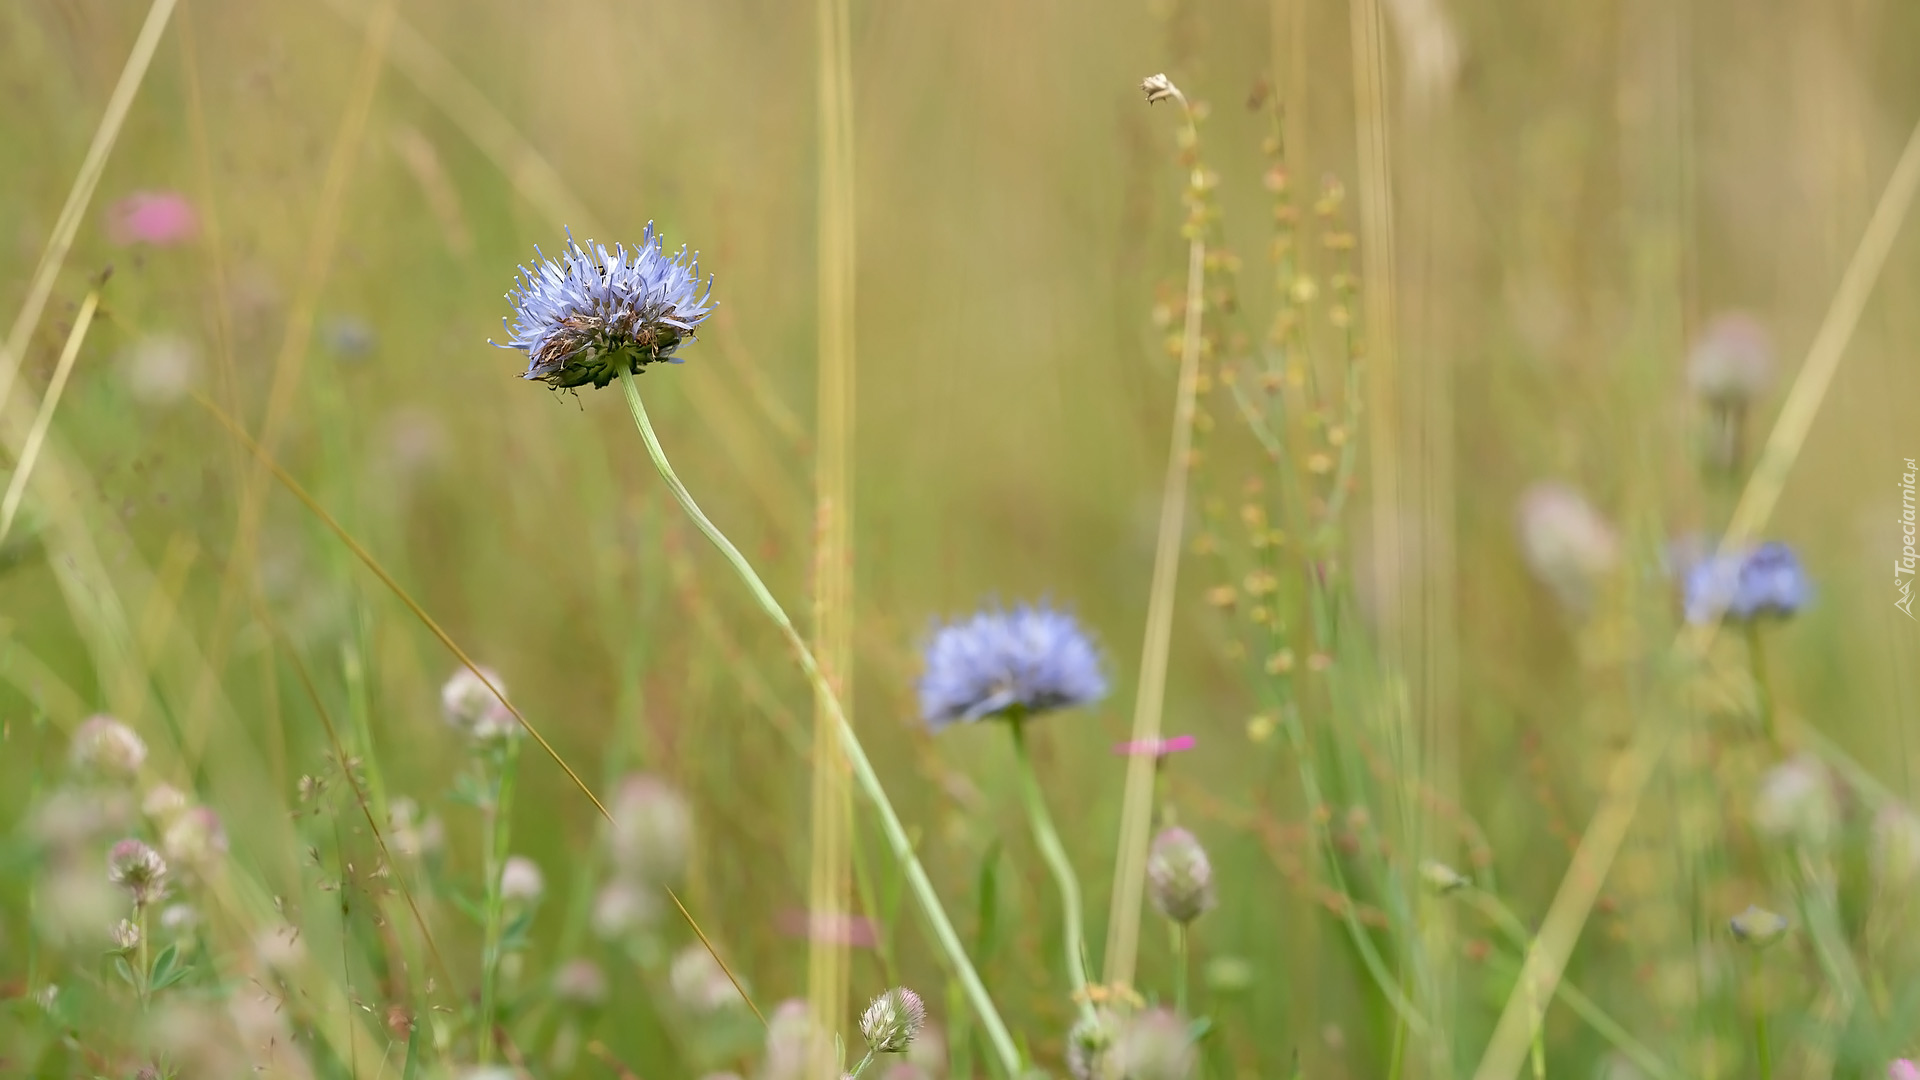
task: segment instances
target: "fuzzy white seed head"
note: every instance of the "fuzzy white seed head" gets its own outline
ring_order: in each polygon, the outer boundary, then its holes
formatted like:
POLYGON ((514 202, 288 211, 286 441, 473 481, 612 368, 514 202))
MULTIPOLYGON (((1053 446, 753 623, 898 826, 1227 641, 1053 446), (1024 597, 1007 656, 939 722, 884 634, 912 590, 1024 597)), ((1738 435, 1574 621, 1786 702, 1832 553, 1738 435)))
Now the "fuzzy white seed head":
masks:
POLYGON ((1122 1033, 1122 1017, 1105 1007, 1097 1007, 1094 1011, 1082 1016, 1069 1031, 1065 1059, 1069 1074, 1076 1080, 1122 1080, 1116 1047, 1122 1033))
POLYGON ((688 945, 675 955, 670 967, 669 982, 675 996, 688 1010, 697 1014, 714 1013, 739 1003, 740 998, 725 970, 703 944, 696 942, 688 945))
POLYGON ((228 851, 229 843, 223 824, 217 813, 208 807, 192 807, 179 814, 167 828, 162 840, 163 848, 169 858, 193 872, 204 875, 212 871, 228 851))
POLYGON ((1729 928, 1735 939, 1741 943, 1761 948, 1772 945, 1785 935, 1790 926, 1789 921, 1782 915, 1751 905, 1729 920, 1729 928))
POLYGON ((1687 361, 1687 378, 1690 388, 1703 400, 1717 405, 1744 404, 1768 389, 1773 375, 1773 344, 1766 328, 1757 319, 1742 313, 1727 313, 1715 318, 1704 328, 1687 361))
POLYGON ((126 890, 136 906, 144 906, 162 898, 166 893, 167 863, 159 853, 141 841, 129 838, 116 843, 108 855, 108 881, 126 890))
POLYGON ((129 726, 110 716, 96 715, 83 723, 75 732, 70 749, 72 764, 81 772, 109 780, 131 780, 137 775, 147 756, 147 749, 143 741, 129 726))
POLYGON ((909 988, 897 987, 878 995, 861 1015, 860 1030, 869 1047, 878 1053, 904 1053, 925 1024, 926 1014, 924 1003, 918 994, 909 988))
POLYGON ((1559 483, 1541 483, 1527 489, 1520 499, 1517 516, 1523 558, 1530 572, 1552 591, 1563 606, 1577 614, 1587 610, 1595 583, 1619 562, 1620 543, 1612 527, 1581 493, 1559 483))
POLYGON ((480 743, 516 737, 520 732, 519 723, 501 699, 508 693, 504 681, 491 669, 483 666, 478 669, 485 676, 484 680, 471 669, 463 667, 454 672, 443 686, 441 696, 443 715, 449 724, 480 743))
POLYGON ((1839 809, 1832 781, 1825 765, 1812 755, 1801 755, 1772 768, 1762 778, 1753 809, 1753 822, 1758 832, 1772 840, 1795 843, 1816 848, 1825 846, 1838 827, 1839 809))
POLYGON ((1195 1061, 1193 1042, 1187 1023, 1170 1010, 1157 1008, 1134 1015, 1125 1026, 1116 1049, 1121 1074, 1128 1080, 1186 1080, 1193 1072, 1195 1061))
POLYGON ((1420 875, 1424 884, 1437 895, 1446 895, 1465 887, 1470 884, 1470 880, 1451 867, 1436 860, 1428 859, 1420 863, 1420 875))
POLYGON ((1203 848, 1191 833, 1178 827, 1171 827, 1161 832, 1152 842, 1146 867, 1148 896, 1155 908, 1172 921, 1183 925, 1189 923, 1214 906, 1215 898, 1211 864, 1203 848))
POLYGON ((527 857, 515 855, 507 859, 501 872, 500 895, 503 901, 510 904, 530 905, 537 902, 544 893, 544 878, 537 864, 527 857))
POLYGON ((660 778, 644 774, 632 774, 622 780, 609 809, 612 825, 608 835, 609 853, 619 871, 652 882, 671 884, 683 878, 692 841, 692 814, 683 796, 671 785, 660 778))
POLYGON ((553 989, 555 996, 565 1003, 582 1006, 596 1006, 604 1002, 608 989, 606 975, 598 964, 583 957, 569 961, 560 967, 553 977, 553 989))

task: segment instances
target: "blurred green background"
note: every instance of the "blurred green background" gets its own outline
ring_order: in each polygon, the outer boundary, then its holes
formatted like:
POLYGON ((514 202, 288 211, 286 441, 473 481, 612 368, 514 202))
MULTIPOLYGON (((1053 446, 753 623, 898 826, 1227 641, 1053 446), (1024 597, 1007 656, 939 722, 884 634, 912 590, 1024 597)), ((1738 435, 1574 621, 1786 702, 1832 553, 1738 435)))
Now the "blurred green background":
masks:
MULTIPOLYGON (((679 786, 698 825, 683 898, 763 1008, 805 991, 806 941, 779 926, 807 903, 809 693, 775 634, 665 494, 613 393, 557 394, 516 379, 525 358, 492 348, 516 265, 575 237, 630 242, 649 221, 698 252, 721 306, 677 367, 652 369, 640 383, 682 477, 798 616, 811 584, 816 308, 816 55, 811 5, 406 0, 385 54, 366 69, 363 5, 183 0, 154 57, 21 368, 38 402, 90 282, 112 268, 0 573, 0 821, 21 824, 61 780, 67 734, 91 712, 114 712, 148 740, 150 771, 223 815, 243 896, 214 919, 235 951, 274 899, 372 1025, 397 996, 383 969, 391 896, 337 918, 341 853, 313 857, 298 781, 328 772, 323 705, 380 790, 442 808, 448 882, 479 875, 479 816, 445 802, 464 755, 437 702, 455 660, 310 514, 269 481, 256 545, 237 540, 246 455, 174 382, 218 399, 258 434, 277 373, 295 372, 275 455, 480 663, 598 791, 641 769, 679 786), (139 190, 177 190, 198 210, 198 235, 180 246, 116 245, 106 225, 112 203, 139 190), (348 162, 334 156, 368 69, 378 76, 348 162), (154 375, 155 340, 178 339, 173 367, 154 375), (328 169, 342 169, 336 223, 326 222, 328 169)), ((1367 465, 1330 562, 1357 596, 1334 665, 1357 689, 1305 699, 1315 731, 1366 728, 1334 702, 1406 699, 1438 830, 1477 822, 1506 901, 1530 927, 1543 916, 1626 732, 1649 708, 1675 618, 1660 560, 1669 538, 1722 527, 1732 490, 1698 478, 1700 415, 1682 375, 1689 343, 1716 312, 1749 311, 1772 333, 1779 376, 1749 418, 1754 446, 1770 426, 1920 109, 1920 6, 1881 0, 1603 0, 1577 5, 1385 0, 1384 84, 1393 222, 1396 408, 1362 409, 1360 443, 1390 424, 1404 521, 1394 582, 1371 574, 1378 533, 1367 465), (1514 531, 1518 496, 1545 479, 1581 489, 1620 530, 1625 552, 1597 616, 1573 618, 1528 576, 1514 531)), ((1025 832, 1001 738, 974 728, 931 739, 915 721, 916 652, 930 622, 997 599, 1050 598, 1075 610, 1104 645, 1116 691, 1106 704, 1035 728, 1043 776, 1085 886, 1094 947, 1103 940, 1123 763, 1176 371, 1153 312, 1185 287, 1177 111, 1141 103, 1139 78, 1162 69, 1209 110, 1199 152, 1220 178, 1216 240, 1241 259, 1235 314, 1209 355, 1188 537, 1232 538, 1251 484, 1276 476, 1218 377, 1275 307, 1264 140, 1278 127, 1303 215, 1329 175, 1346 185, 1345 228, 1365 231, 1352 12, 1341 2, 869 5, 851 7, 857 241, 853 715, 959 924, 974 931, 982 860, 998 858, 994 902, 1007 939, 981 966, 1014 1026, 1055 1071, 1072 1012, 1057 963, 1056 901, 1025 832)), ((1397 1053, 1313 854, 1299 775, 1244 646, 1245 615, 1208 601, 1248 567, 1201 551, 1183 562, 1165 725, 1200 742, 1168 763, 1168 797, 1213 853, 1221 907, 1196 928, 1196 978, 1218 1031, 1206 1059, 1224 1075, 1384 1076, 1397 1053)), ((1892 606, 1902 459, 1920 454, 1920 242, 1900 234, 1765 532, 1801 551, 1817 600, 1770 639, 1774 698, 1903 797, 1920 762, 1920 630, 1892 606)), ((1770 752, 1718 735, 1684 743, 1657 779, 1571 969, 1586 991, 1691 1076, 1746 1070, 1737 995, 1711 988, 1698 929, 1785 888, 1749 849, 1746 793, 1770 752)), ((146 11, 128 0, 17 0, 0 10, 0 300, 20 302, 146 11)), ((540 862, 550 886, 524 954, 529 987, 575 950, 598 877, 594 808, 531 747, 523 753, 514 849, 540 862)), ((1450 1054, 1412 1058, 1408 1071, 1470 1071, 1514 976, 1475 947, 1494 935, 1463 914, 1382 945, 1444 957, 1450 1054)), ((80 1069, 23 1003, 65 953, 34 943, 33 856, 21 841, 0 891, 0 972, 13 1055, 64 1076, 80 1069)), ((645 1077, 720 1067, 675 1043, 655 972, 606 954, 615 988, 597 1034, 645 1077)), ((472 990, 479 939, 446 890, 427 910, 456 1001, 472 990)), ((1547 1038, 1553 1075, 1589 1075, 1608 1047, 1557 1007, 1547 1038)), ((1722 641, 1693 703, 1710 716, 1749 693, 1740 641, 1722 641)), ((944 1008, 944 975, 901 907, 898 976, 944 1008)), ((1343 789, 1330 811, 1407 809, 1380 775, 1343 789)), ((1149 916, 1139 986, 1164 992, 1170 952, 1149 916)), ((888 978, 874 952, 854 951, 856 998, 888 978)), ((1303 270, 1326 283, 1338 256, 1309 243, 1303 270)), ((1382 855, 1382 881, 1411 879, 1406 847, 1382 855)), ((1316 363, 1339 369, 1339 334, 1319 329, 1316 363)), ((333 812, 366 851, 350 800, 333 812)))

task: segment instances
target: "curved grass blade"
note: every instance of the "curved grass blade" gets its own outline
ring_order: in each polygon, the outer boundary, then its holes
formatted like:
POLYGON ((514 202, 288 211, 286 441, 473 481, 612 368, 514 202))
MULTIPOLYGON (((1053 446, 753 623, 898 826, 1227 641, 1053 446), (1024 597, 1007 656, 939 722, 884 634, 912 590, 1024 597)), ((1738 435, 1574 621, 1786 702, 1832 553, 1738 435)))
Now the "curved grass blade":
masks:
MULTIPOLYGON (((1735 510, 1716 558, 1723 558, 1747 543, 1770 515, 1804 443, 1886 259, 1920 185, 1920 126, 1917 122, 1865 228, 1735 510)), ((1580 842, 1524 962, 1523 979, 1537 984, 1541 1008, 1548 1003, 1672 735, 1672 728, 1655 709, 1639 720, 1632 742, 1610 771, 1606 792, 1580 842)), ((1519 989, 1509 998, 1473 1080, 1507 1080, 1518 1073, 1527 1049, 1527 994, 1519 989)), ((1719 618, 1685 627, 1671 650, 1684 664, 1704 658, 1719 628, 1719 618)))
POLYGON ((34 331, 118 137, 125 118, 149 68, 154 53, 176 5, 176 0, 154 0, 114 89, 106 109, 31 280, 27 297, 0 351, 0 407, 8 400, 29 340, 34 331))
POLYGON ((88 293, 80 307, 59 358, 55 371, 28 433, 20 458, 0 503, 0 543, 4 543, 10 533, 30 478, 81 347, 99 304, 101 291, 97 288, 88 293))
MULTIPOLYGON (((488 689, 610 824, 612 819, 604 804, 548 741, 487 677, 480 667, 343 526, 275 460, 228 414, 203 394, 196 392, 193 398, 260 462, 293 496, 315 515, 402 603, 488 689)), ((663 886, 676 908, 727 977, 743 1001, 764 1026, 765 1017, 672 888, 663 886)))

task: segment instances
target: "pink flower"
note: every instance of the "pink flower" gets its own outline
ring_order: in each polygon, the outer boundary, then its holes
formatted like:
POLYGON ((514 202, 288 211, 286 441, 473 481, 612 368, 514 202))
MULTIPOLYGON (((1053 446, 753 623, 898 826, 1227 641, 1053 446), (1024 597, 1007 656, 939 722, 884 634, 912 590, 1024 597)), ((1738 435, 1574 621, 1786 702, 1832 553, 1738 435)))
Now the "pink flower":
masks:
POLYGON ((1151 756, 1157 758, 1163 758, 1171 754, 1191 749, 1197 744, 1193 735, 1179 735, 1158 739, 1131 741, 1117 744, 1114 749, 1115 754, 1126 756, 1151 756))
POLYGON ((136 191, 115 203, 108 211, 107 227, 110 239, 117 245, 126 246, 142 243, 161 247, 178 245, 193 240, 197 234, 197 214, 185 196, 173 191, 136 191))
POLYGON ((1909 1059, 1895 1059, 1888 1067, 1888 1080, 1920 1080, 1920 1065, 1909 1059))
POLYGON ((782 932, 792 936, 803 937, 815 942, 859 948, 872 948, 877 945, 878 935, 876 924, 864 916, 826 912, 811 913, 796 908, 780 912, 778 923, 782 932))

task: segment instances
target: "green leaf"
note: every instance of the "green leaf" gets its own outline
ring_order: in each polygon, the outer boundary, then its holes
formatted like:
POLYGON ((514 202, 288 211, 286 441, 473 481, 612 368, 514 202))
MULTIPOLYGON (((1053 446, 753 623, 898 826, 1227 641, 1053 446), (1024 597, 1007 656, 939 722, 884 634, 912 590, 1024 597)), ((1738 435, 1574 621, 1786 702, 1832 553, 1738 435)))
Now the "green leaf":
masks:
POLYGON ((997 884, 997 870, 1000 845, 996 839, 989 847, 983 857, 977 880, 977 934, 974 953, 975 963, 983 965, 994 953, 999 943, 999 892, 997 884))
POLYGON ((462 773, 456 778, 447 795, 449 802, 474 808, 482 808, 490 804, 491 796, 482 782, 470 773, 462 773))
POLYGON ((114 960, 114 967, 117 973, 127 984, 135 989, 139 989, 139 980, 128 960, 122 955, 115 955, 114 960))
POLYGON ((157 988, 170 982, 167 978, 177 958, 177 945, 170 944, 155 957, 148 974, 148 983, 150 987, 157 988))
POLYGON ((448 895, 454 906, 478 923, 484 926, 487 920, 483 903, 475 900, 460 892, 455 891, 448 895))
POLYGON ((504 951, 518 951, 527 945, 533 914, 532 910, 525 910, 518 913, 502 931, 501 946, 504 951))
POLYGON ((417 1080, 420 1058, 420 1033, 423 1026, 416 1017, 411 1027, 407 1043, 407 1053, 403 1069, 402 1080, 417 1080))
POLYGON ((150 989, 154 991, 158 991, 181 981, 195 969, 190 965, 181 965, 170 970, 165 977, 152 983, 150 989))

